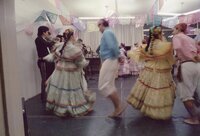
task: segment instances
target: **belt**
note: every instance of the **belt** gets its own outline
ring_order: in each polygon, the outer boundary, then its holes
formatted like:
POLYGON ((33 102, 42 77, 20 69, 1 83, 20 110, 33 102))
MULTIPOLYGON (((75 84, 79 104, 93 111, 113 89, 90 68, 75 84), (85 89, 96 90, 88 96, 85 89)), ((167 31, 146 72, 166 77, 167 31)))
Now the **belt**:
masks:
POLYGON ((182 72, 182 68, 181 66, 183 63, 192 62, 196 63, 192 60, 188 60, 180 62, 180 65, 178 66, 177 79, 180 83, 181 82, 183 81, 182 72))

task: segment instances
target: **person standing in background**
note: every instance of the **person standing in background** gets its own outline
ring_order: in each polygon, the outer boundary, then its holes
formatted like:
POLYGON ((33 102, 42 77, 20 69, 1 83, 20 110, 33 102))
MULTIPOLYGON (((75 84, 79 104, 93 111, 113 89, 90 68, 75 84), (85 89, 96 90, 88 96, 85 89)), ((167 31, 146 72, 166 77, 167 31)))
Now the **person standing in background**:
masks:
POLYGON ((55 69, 55 65, 54 62, 49 62, 44 59, 44 57, 48 55, 53 47, 53 45, 56 43, 52 41, 51 42, 47 40, 50 36, 49 28, 45 26, 40 26, 38 29, 37 38, 35 40, 36 47, 38 56, 38 60, 37 63, 40 70, 42 80, 41 83, 41 98, 42 102, 44 102, 46 101, 45 86, 46 88, 45 84, 46 80, 47 80, 54 70, 55 69))
POLYGON ((120 48, 119 46, 120 50, 120 56, 122 59, 122 61, 119 66, 118 76, 123 77, 128 76, 130 73, 130 69, 128 60, 127 55, 127 51, 124 43, 121 43, 120 48))
MULTIPOLYGON (((136 62, 132 59, 129 59, 129 63, 130 71, 131 75, 135 75, 133 76, 139 75, 140 70, 139 65, 140 64, 136 62)), ((128 52, 133 51, 134 51, 138 49, 139 47, 138 43, 135 43, 135 44, 131 46, 131 50, 128 52)))

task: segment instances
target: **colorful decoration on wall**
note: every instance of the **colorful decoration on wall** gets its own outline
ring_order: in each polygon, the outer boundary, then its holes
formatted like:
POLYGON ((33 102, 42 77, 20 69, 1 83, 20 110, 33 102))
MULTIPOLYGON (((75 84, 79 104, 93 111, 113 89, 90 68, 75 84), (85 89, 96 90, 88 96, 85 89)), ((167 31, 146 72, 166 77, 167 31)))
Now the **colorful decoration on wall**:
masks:
POLYGON ((46 15, 46 11, 44 9, 39 16, 40 17, 36 17, 38 18, 33 22, 45 21, 48 21, 48 19, 46 15))
POLYGON ((177 16, 175 17, 173 17, 165 19, 162 20, 162 26, 169 27, 167 28, 172 28, 177 24, 178 24, 179 21, 177 16))
POLYGON ((153 25, 156 26, 160 26, 162 23, 162 16, 156 15, 154 15, 153 25))
POLYGON ((196 12, 196 13, 189 14, 187 15, 183 15, 170 18, 165 19, 162 21, 162 25, 167 27, 172 28, 178 23, 179 23, 194 24, 200 22, 200 12, 196 12))
POLYGON ((55 23, 57 19, 58 15, 50 12, 46 11, 46 15, 49 21, 53 24, 55 24, 55 23))
POLYGON ((28 25, 24 30, 25 32, 28 36, 32 36, 33 34, 33 24, 28 25))
POLYGON ((86 24, 81 20, 76 17, 72 16, 71 19, 72 17, 72 23, 78 30, 82 31, 86 30, 86 24))
POLYGON ((151 9, 150 10, 149 14, 147 16, 147 23, 153 23, 154 25, 154 23, 155 19, 154 21, 155 14, 156 16, 159 8, 159 2, 160 1, 156 0, 153 5, 151 9))
POLYGON ((61 15, 59 15, 59 18, 62 23, 62 25, 71 25, 72 24, 70 19, 68 19, 61 15))
POLYGON ((162 8, 165 2, 164 0, 160 0, 158 1, 159 3, 159 10, 162 8))
POLYGON ((55 36, 61 32, 61 31, 64 26, 68 26, 72 25, 76 27, 75 28, 81 31, 87 30, 86 29, 86 24, 81 20, 80 20, 76 17, 67 17, 69 18, 62 16, 64 15, 58 15, 54 13, 44 10, 39 14, 39 16, 34 20, 35 21, 29 24, 30 25, 25 24, 23 29, 27 35, 32 36, 33 34, 33 29, 38 27, 39 26, 44 25, 48 27, 49 27, 50 31, 53 36, 55 36))
POLYGON ((187 15, 183 15, 178 17, 179 18, 179 22, 181 23, 185 22, 184 23, 190 24, 194 24, 200 22, 200 12, 196 12, 198 13, 195 13, 187 15))

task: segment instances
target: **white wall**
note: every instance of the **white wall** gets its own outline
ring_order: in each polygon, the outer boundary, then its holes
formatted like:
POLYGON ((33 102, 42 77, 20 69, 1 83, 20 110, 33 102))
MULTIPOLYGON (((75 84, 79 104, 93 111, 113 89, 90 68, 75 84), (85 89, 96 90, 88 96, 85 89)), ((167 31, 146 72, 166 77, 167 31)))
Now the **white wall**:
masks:
MULTIPOLYGON (((134 45, 135 42, 141 43, 143 39, 143 28, 141 27, 137 28, 133 25, 118 25, 114 28, 112 28, 114 33, 115 33, 117 39, 119 43, 125 43, 127 47, 128 46, 134 45)), ((90 46, 91 47, 93 51, 97 51, 96 50, 100 43, 100 41, 102 34, 98 31, 94 32, 81 32, 79 33, 79 37, 83 39, 83 44, 84 42, 86 46, 90 46)))
POLYGON ((30 98, 40 93, 40 87, 41 79, 39 70, 37 64, 37 56, 36 47, 34 42, 35 38, 35 34, 34 36, 29 36, 23 31, 19 32, 17 32, 17 44, 19 60, 20 71, 19 73, 20 77, 20 81, 22 90, 22 96, 26 99, 30 98))

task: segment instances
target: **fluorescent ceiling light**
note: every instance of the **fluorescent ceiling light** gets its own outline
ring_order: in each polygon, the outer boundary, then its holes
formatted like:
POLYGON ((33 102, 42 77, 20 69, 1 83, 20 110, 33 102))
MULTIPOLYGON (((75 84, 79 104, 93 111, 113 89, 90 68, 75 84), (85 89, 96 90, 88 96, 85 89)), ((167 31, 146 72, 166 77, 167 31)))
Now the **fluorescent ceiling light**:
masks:
POLYGON ((187 12, 182 15, 187 15, 192 14, 198 12, 200 12, 200 9, 196 10, 195 10, 188 12, 187 12))
POLYGON ((158 15, 169 16, 175 16, 184 15, 188 15, 193 13, 200 12, 200 9, 196 10, 194 10, 189 12, 183 13, 172 13, 162 12, 158 12, 158 15))
POLYGON ((166 16, 178 16, 182 14, 177 13, 173 13, 161 12, 156 13, 159 15, 166 16))
MULTIPOLYGON (((101 19, 106 17, 79 17, 79 19, 84 20, 96 20, 101 19)), ((135 17, 133 16, 129 16, 131 17, 109 17, 111 18, 124 19, 135 19, 135 17)))

